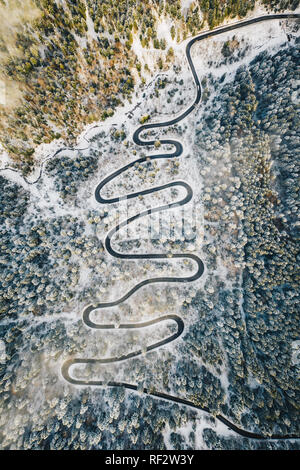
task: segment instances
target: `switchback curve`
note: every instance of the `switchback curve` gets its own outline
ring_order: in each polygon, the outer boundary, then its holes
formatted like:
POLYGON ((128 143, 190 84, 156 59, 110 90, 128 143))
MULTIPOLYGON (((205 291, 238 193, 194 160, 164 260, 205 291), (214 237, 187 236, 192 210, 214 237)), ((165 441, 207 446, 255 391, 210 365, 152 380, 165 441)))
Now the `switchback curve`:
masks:
MULTIPOLYGON (((193 194, 192 188, 186 182, 177 181, 145 190, 132 193, 124 197, 115 197, 108 200, 101 195, 101 190, 112 180, 138 163, 142 163, 149 160, 179 157, 183 151, 182 143, 174 140, 167 139, 160 141, 162 145, 174 145, 174 152, 139 158, 119 169, 100 182, 95 191, 95 199, 102 204, 109 204, 119 202, 124 199, 129 199, 153 193, 173 186, 182 187, 186 190, 186 195, 182 200, 142 212, 120 223, 108 233, 105 242, 106 249, 112 256, 122 259, 167 259, 169 255, 157 254, 123 254, 114 250, 111 245, 111 239, 115 233, 125 226, 140 218, 147 216, 152 213, 167 210, 179 205, 187 204, 192 198, 193 194)), ((176 315, 166 315, 147 322, 123 324, 119 325, 120 329, 142 328, 167 320, 175 321, 177 325, 177 332, 169 337, 147 347, 145 351, 140 350, 121 356, 104 359, 78 358, 67 360, 62 367, 62 375, 67 382, 79 386, 102 386, 121 387, 136 391, 141 391, 137 385, 124 382, 111 381, 107 382, 95 380, 86 381, 73 378, 70 372, 71 367, 75 365, 96 363, 104 364, 122 361, 135 357, 143 353, 157 348, 177 339, 182 333, 184 329, 183 319, 176 315)), ((201 40, 263 21, 282 19, 293 19, 300 18, 300 14, 278 14, 276 15, 267 15, 236 23, 204 32, 190 40, 186 47, 186 56, 196 87, 196 96, 193 104, 189 107, 179 116, 171 120, 159 123, 151 123, 140 126, 133 134, 133 140, 136 145, 143 146, 149 146, 154 145, 155 141, 151 140, 146 141, 141 139, 140 135, 143 131, 151 129, 171 126, 179 122, 189 115, 201 101, 202 89, 190 54, 192 45, 196 42, 201 40)), ((196 255, 186 254, 173 254, 172 258, 190 259, 197 264, 197 269, 193 275, 181 278, 171 277, 160 277, 147 279, 139 283, 122 297, 115 301, 90 305, 85 308, 83 314, 83 321, 87 327, 97 329, 114 329, 114 324, 99 324, 92 321, 90 315, 93 311, 119 305, 130 297, 142 287, 148 284, 162 282, 191 282, 200 278, 204 270, 203 262, 196 255)), ((242 429, 221 415, 216 415, 217 419, 241 436, 253 439, 275 440, 290 439, 300 439, 295 435, 283 435, 275 434, 268 436, 242 429)), ((209 408, 200 406, 188 400, 160 392, 143 388, 142 392, 155 397, 176 403, 185 405, 195 409, 210 413, 209 408)))

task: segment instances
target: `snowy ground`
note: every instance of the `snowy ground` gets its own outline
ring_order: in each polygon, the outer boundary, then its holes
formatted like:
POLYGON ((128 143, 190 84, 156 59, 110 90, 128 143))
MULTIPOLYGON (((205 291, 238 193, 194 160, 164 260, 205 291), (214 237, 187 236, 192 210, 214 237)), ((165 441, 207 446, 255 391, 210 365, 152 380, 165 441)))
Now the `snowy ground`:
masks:
MULTIPOLYGON (((88 126, 78 140, 78 148, 87 153, 93 145, 97 151, 97 137, 101 144, 101 161, 97 173, 79 189, 77 207, 61 202, 51 180, 47 175, 43 175, 38 183, 30 185, 17 173, 8 169, 1 173, 9 179, 23 185, 31 194, 31 201, 47 218, 69 214, 87 220, 87 210, 108 211, 106 222, 95 230, 87 223, 86 234, 94 233, 103 243, 107 232, 116 225, 116 221, 147 208, 162 205, 182 197, 182 193, 171 194, 170 189, 127 204, 102 207, 95 201, 94 191, 98 183, 109 174, 142 155, 164 152, 165 148, 144 150, 137 147, 132 143, 132 134, 139 125, 139 119, 146 114, 150 115, 150 122, 160 121, 181 113, 194 101, 195 88, 185 57, 186 41, 179 45, 174 42, 168 43, 174 47, 176 60, 173 68, 150 81, 144 88, 137 86, 135 96, 103 124, 95 124, 88 126), (115 130, 123 130, 127 136, 123 142, 114 142, 111 136, 115 130), (166 79, 165 88, 159 88, 158 79, 166 79), (101 133, 106 135, 99 139, 101 133)), ((145 167, 132 169, 126 178, 124 174, 107 188, 110 196, 125 195, 134 191, 177 180, 186 181, 193 188, 194 198, 187 208, 185 217, 196 230, 196 237, 191 241, 185 242, 185 246, 172 247, 171 251, 180 253, 185 252, 197 254, 205 262, 205 254, 200 250, 204 238, 202 201, 205 178, 194 155, 193 149, 196 121, 193 114, 173 128, 153 134, 157 140, 166 136, 178 140, 183 144, 184 152, 175 168, 172 160, 152 164, 150 169, 145 167)), ((262 50, 275 51, 286 41, 287 23, 275 21, 252 26, 199 43, 193 47, 192 56, 200 80, 204 79, 209 71, 216 79, 226 74, 225 81, 230 81, 239 65, 248 63, 262 50), (242 49, 247 50, 244 58, 230 65, 219 65, 224 59, 221 52, 224 41, 232 39, 232 35, 237 39, 242 49)), ((203 289, 206 279, 206 273, 195 284, 184 287, 157 285, 143 293, 139 292, 127 302, 123 312, 117 310, 109 314, 114 323, 127 320, 144 321, 162 313, 177 313, 184 302, 190 303, 197 289, 203 289), (143 310, 136 309, 143 301, 143 310)), ((105 252, 103 265, 100 271, 112 281, 112 286, 99 286, 99 293, 102 301, 110 301, 120 297, 136 284, 136 279, 142 280, 159 275, 189 275, 192 266, 170 260, 158 267, 153 262, 135 263, 112 260, 105 252)), ((174 327, 167 323, 158 330, 151 326, 142 331, 134 332, 124 340, 123 333, 117 330, 103 336, 98 332, 85 331, 86 357, 100 356, 105 357, 120 355, 147 345, 149 336, 153 342, 168 336, 174 327)), ((170 225, 168 213, 162 218, 166 224, 166 232, 154 237, 158 243, 153 247, 153 240, 147 239, 148 225, 144 220, 130 227, 130 233, 122 233, 114 246, 121 251, 129 241, 139 239, 141 246, 131 248, 131 252, 165 252, 167 244, 173 241, 167 231, 170 225)), ((31 184, 38 179, 44 162, 61 148, 61 142, 57 141, 38 148, 37 155, 40 164, 28 179, 31 184)), ((59 312, 60 319, 66 317, 70 334, 76 335, 81 316, 81 309, 87 304, 84 300, 79 302, 76 312, 59 312)), ((201 436, 203 428, 211 426, 220 434, 225 435, 229 433, 225 426, 211 423, 206 414, 200 413, 196 423, 195 436, 201 436)), ((117 364, 107 367, 105 378, 113 377, 117 380, 125 380, 122 365, 117 364)), ((80 274, 80 288, 88 287, 91 283, 90 271, 82 262, 80 274)), ((178 354, 178 345, 174 341, 162 355, 166 361, 178 354)), ((152 57, 151 52, 141 50, 136 42, 133 47, 141 62, 152 57)), ((188 421, 185 426, 177 430, 187 442, 192 429, 188 421)), ((220 265, 215 275, 226 281, 226 267, 220 265)), ((188 326, 196 317, 191 308, 184 319, 188 326)), ((60 362, 52 361, 53 372, 60 376, 60 362)), ((229 385, 225 369, 221 375, 221 382, 225 388, 229 385)), ((201 437, 196 438, 195 449, 204 447, 201 437)), ((145 357, 145 365, 151 363, 151 358, 161 353, 156 350, 150 358, 145 357)), ((162 35, 170 26, 161 23, 159 31, 162 35)), ((169 437, 170 432, 166 429, 165 442, 168 449, 170 444, 169 437)), ((77 153, 75 148, 62 153, 71 156, 77 153)), ((262 9, 257 9, 251 16, 263 13, 262 9)), ((179 213, 173 210, 175 221, 179 219, 179 213)), ((9 165, 9 159, 4 156, 4 166, 9 165)), ((155 385, 161 389, 163 385, 158 381, 155 385)), ((212 93, 208 99, 207 106, 212 101, 212 93)), ((98 312, 99 318, 105 314, 98 312)), ((190 4, 187 0, 184 8, 190 4)), ((155 220, 152 225, 155 232, 155 220)), ((130 371, 126 365, 126 374, 130 371)), ((147 381, 147 376, 140 381, 147 381)))

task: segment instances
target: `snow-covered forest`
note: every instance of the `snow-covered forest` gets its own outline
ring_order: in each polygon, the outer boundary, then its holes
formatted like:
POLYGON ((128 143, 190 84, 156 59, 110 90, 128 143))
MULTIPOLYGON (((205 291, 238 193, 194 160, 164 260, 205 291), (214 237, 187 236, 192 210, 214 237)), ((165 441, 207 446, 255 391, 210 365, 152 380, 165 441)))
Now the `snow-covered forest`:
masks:
MULTIPOLYGON (((0 58, 5 64, 5 81, 19 82, 18 106, 0 107, 0 123, 4 170, 0 174, 0 229, 1 233, 0 316, 0 448, 8 449, 299 449, 298 439, 268 440, 269 435, 299 435, 299 359, 299 278, 297 273, 299 228, 298 140, 299 136, 299 20, 289 19, 253 25, 194 44, 191 53, 202 88, 202 99, 191 114, 175 125, 144 131, 141 138, 155 141, 154 146, 138 147, 131 136, 142 123, 165 121, 181 114, 193 101, 196 91, 185 53, 186 41, 206 26, 210 28, 255 13, 297 8, 296 2, 220 1, 212 11, 210 1, 119 2, 83 0, 79 2, 34 0, 38 24, 23 18, 27 27, 16 32, 16 43, 7 45, 0 58), (160 143, 167 138, 180 142, 185 150, 179 158, 149 160, 135 165, 104 188, 105 197, 114 197, 179 180, 190 184, 194 199, 184 207, 184 217, 178 208, 161 214, 152 224, 149 236, 149 218, 135 221, 128 234, 122 229, 112 242, 117 251, 128 253, 169 253, 169 258, 160 261, 113 259, 105 248, 105 235, 121 221, 147 209, 177 201, 185 195, 182 189, 169 188, 138 198, 107 205, 96 202, 95 189, 100 181, 131 161, 161 152, 172 152, 172 146, 160 143), (154 277, 187 276, 195 269, 190 261, 171 257, 182 252, 200 256, 206 268, 201 278, 190 284, 154 284, 143 287, 121 305, 93 314, 98 322, 115 324, 115 329, 105 331, 88 329, 82 322, 82 312, 86 305, 112 301, 124 295, 139 281, 154 277), (118 387, 74 387, 63 379, 60 369, 65 360, 75 357, 118 357, 141 348, 143 354, 118 364, 75 366, 73 374, 77 378, 97 378, 137 384, 137 392, 118 387), (177 314, 186 324, 182 335, 170 344, 146 353, 147 346, 176 333, 172 321, 124 332, 118 326, 122 323, 147 321, 164 314, 177 314), (240 428, 263 435, 262 441, 241 437, 216 418, 220 414, 240 428), (152 396, 150 391, 160 391, 209 409, 209 413, 152 396), (177 230, 182 217, 185 221, 185 232, 177 230)), ((7 9, 10 1, 0 0, 0 8, 7 9)))

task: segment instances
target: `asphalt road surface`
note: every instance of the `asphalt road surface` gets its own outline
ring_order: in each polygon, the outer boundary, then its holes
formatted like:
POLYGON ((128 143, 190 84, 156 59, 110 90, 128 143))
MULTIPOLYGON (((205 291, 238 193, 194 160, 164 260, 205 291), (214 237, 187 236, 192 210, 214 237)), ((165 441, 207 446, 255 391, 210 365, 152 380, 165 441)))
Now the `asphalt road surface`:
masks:
MULTIPOLYGON (((145 190, 134 192, 124 197, 104 198, 101 194, 101 190, 113 179, 125 172, 136 164, 151 160, 177 158, 182 154, 183 148, 180 142, 173 140, 160 140, 162 145, 172 145, 175 150, 171 153, 165 153, 139 158, 114 172, 98 184, 95 193, 95 199, 101 204, 109 204, 153 193, 172 187, 183 187, 187 194, 182 200, 141 212, 119 224, 108 233, 105 242, 106 249, 113 257, 130 260, 146 259, 153 260, 169 259, 168 254, 125 254, 115 251, 111 245, 112 236, 123 227, 142 217, 146 217, 153 213, 168 210, 179 205, 187 204, 193 197, 193 190, 185 181, 177 181, 145 190)), ((108 382, 96 380, 82 380, 73 378, 70 370, 73 365, 96 364, 104 364, 124 361, 163 346, 177 339, 184 330, 184 322, 178 315, 165 315, 146 322, 122 324, 117 327, 121 329, 138 329, 143 328, 166 321, 174 321, 178 327, 176 333, 160 341, 150 345, 143 352, 141 349, 122 356, 103 359, 87 358, 73 358, 65 362, 62 367, 62 374, 65 380, 74 385, 81 386, 99 386, 122 387, 132 390, 141 392, 140 388, 136 385, 124 382, 112 381, 108 382)), ((194 102, 180 116, 168 121, 156 123, 149 123, 141 126, 133 133, 133 141, 140 146, 151 146, 155 144, 154 140, 142 140, 139 135, 145 131, 157 128, 169 127, 181 121, 190 114, 201 101, 202 92, 201 85, 190 54, 193 44, 204 39, 264 21, 300 18, 300 14, 279 14, 277 15, 269 15, 243 21, 201 33, 189 41, 186 47, 186 56, 196 87, 196 96, 194 102)), ((100 302, 95 305, 90 305, 85 308, 83 314, 83 321, 88 328, 106 330, 115 328, 114 324, 97 324, 91 320, 90 315, 94 310, 104 309, 116 306, 124 302, 143 286, 154 283, 185 283, 192 282, 200 278, 204 271, 204 265, 201 259, 195 255, 189 254, 173 254, 171 258, 190 259, 196 265, 195 273, 187 277, 158 277, 145 280, 137 284, 122 297, 112 302, 100 302)), ((244 437, 255 439, 282 439, 299 438, 294 435, 279 435, 265 436, 256 432, 247 431, 239 427, 221 415, 217 415, 216 418, 238 434, 244 437)), ((209 408, 199 406, 191 401, 161 392, 149 390, 144 388, 142 392, 161 399, 188 406, 209 413, 209 408)))

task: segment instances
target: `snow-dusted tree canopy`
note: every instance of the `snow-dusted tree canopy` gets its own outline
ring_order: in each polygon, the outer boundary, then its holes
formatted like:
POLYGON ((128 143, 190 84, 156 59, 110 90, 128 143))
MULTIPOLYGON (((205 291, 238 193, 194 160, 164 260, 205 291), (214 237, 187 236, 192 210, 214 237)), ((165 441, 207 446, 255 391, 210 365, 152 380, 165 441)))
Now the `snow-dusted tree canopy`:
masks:
MULTIPOLYGON (((268 440, 271 436, 299 435, 298 412, 299 395, 297 349, 299 342, 299 279, 297 274, 299 230, 298 136, 299 132, 299 40, 297 20, 274 20, 266 25, 254 25, 194 44, 191 54, 202 89, 202 100, 188 117, 168 127, 146 128, 149 123, 167 121, 182 114, 192 103, 196 92, 181 40, 205 26, 214 27, 227 17, 242 16, 255 7, 255 2, 165 1, 139 2, 31 0, 42 15, 16 35, 17 47, 24 52, 4 57, 7 75, 26 84, 27 99, 16 107, 12 107, 1 129, 7 169, 0 173, 0 449, 298 449, 298 439, 268 440), (206 270, 194 283, 160 283, 144 286, 124 302, 109 309, 94 309, 92 320, 100 324, 113 324, 115 328, 103 330, 87 328, 80 315, 86 306, 113 301, 125 295, 137 283, 150 278, 191 276, 195 269, 192 259, 175 259, 184 252, 201 258, 206 270), (185 196, 184 187, 166 187, 170 181, 184 182, 193 189, 193 199, 185 206, 137 220, 114 235, 112 245, 119 253, 149 253, 168 254, 164 260, 111 258, 105 243, 107 233, 137 213, 181 200, 185 196), (80 380, 114 381, 135 384, 137 391, 116 387, 75 387, 62 378, 62 364, 71 358, 116 358, 141 349, 141 354, 126 361, 73 367, 72 376, 80 380), (121 330, 121 324, 146 322, 160 316, 174 314, 183 319, 184 331, 174 342, 150 351, 146 348, 177 333, 175 323, 168 320, 142 329, 121 330), (95 187, 108 176, 136 159, 142 159, 107 184, 102 195, 108 200, 162 185, 165 189, 110 204, 99 204, 95 198, 95 187), (264 439, 255 440, 235 434, 217 419, 221 415, 241 429, 260 434, 264 439), (157 392, 184 399, 209 411, 209 413, 153 396, 157 392), (184 151, 179 158, 149 159, 150 155, 174 152, 174 145, 165 139, 180 142, 184 151), (140 139, 153 141, 151 146, 139 146, 131 139, 135 129, 145 124, 140 139), (32 156, 41 142, 50 144, 37 157, 36 165, 32 156), (96 121, 86 128, 76 146, 74 139, 84 125, 96 121), (64 139, 50 145, 51 140, 64 132, 64 139), (158 12, 166 23, 159 27, 158 12)), ((262 2, 276 9, 297 8, 296 2, 262 2)), ((11 7, 9 0, 0 0, 0 9, 11 7)))

